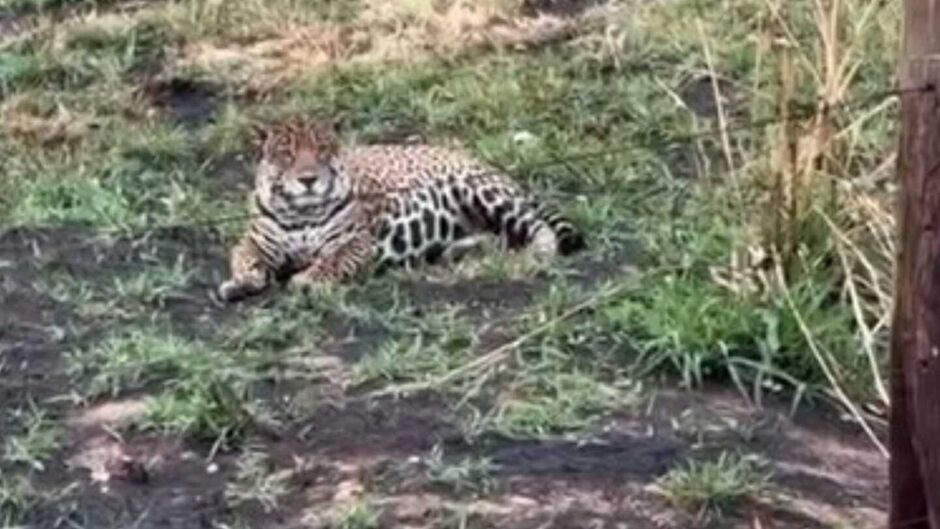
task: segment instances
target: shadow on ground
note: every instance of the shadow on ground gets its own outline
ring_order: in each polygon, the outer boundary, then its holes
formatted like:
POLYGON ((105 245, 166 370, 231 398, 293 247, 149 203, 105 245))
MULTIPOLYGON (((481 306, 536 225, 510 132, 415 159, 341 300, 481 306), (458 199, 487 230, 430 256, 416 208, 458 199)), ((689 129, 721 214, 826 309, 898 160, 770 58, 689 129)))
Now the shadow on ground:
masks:
MULTIPOLYGON (((648 486, 679 462, 703 449, 739 449, 767 454, 773 462, 781 495, 788 501, 751 505, 728 527, 746 527, 754 519, 773 520, 773 527, 830 527, 839 520, 857 523, 852 527, 875 527, 883 521, 885 464, 878 454, 828 413, 809 410, 791 422, 782 403, 758 412, 748 409, 737 395, 716 391, 690 393, 662 391, 647 409, 614 416, 590 438, 537 440, 488 437, 469 443, 462 437, 455 415, 439 397, 422 394, 398 398, 341 397, 315 406, 311 414, 284 432, 258 432, 255 441, 272 455, 272 471, 285 471, 289 492, 269 511, 256 505, 232 506, 225 496, 226 484, 238 471, 239 453, 214 452, 211 444, 190 443, 147 433, 117 438, 110 427, 116 418, 100 411, 108 401, 73 410, 58 400, 51 408, 71 418, 68 441, 60 457, 42 473, 39 483, 52 487, 77 483, 68 496, 34 510, 31 521, 42 528, 67 519, 76 527, 205 528, 235 516, 253 527, 316 527, 318 514, 359 497, 382 494, 382 527, 441 527, 454 520, 457 496, 429 485, 422 465, 432 447, 439 443, 451 457, 469 454, 491 458, 500 489, 463 504, 462 521, 474 527, 694 527, 695 518, 670 509, 648 486), (93 463, 73 464, 77 459, 101 457, 109 480, 96 480, 93 463)), ((208 294, 226 271, 224 247, 216 234, 182 228, 132 237, 97 237, 86 229, 13 230, 0 235, 0 397, 7 411, 63 395, 71 385, 63 356, 79 344, 95 339, 105 327, 121 324, 120 319, 88 320, 68 301, 57 301, 43 284, 50 276, 103 284, 150 264, 184 259, 198 271, 182 289, 150 310, 169 319, 180 333, 200 335, 206 322, 236 321, 245 305, 221 306, 208 294)), ((546 286, 536 281, 491 281, 445 284, 403 280, 400 289, 418 307, 432 308, 442 301, 464 303, 470 310, 522 308, 546 286)), ((344 341, 354 330, 342 321, 326 326, 338 345, 334 353, 343 361, 355 360, 381 339, 381 330, 358 329, 359 341, 344 341)), ((581 263, 599 282, 618 269, 581 263)), ((4 412, 0 432, 10 427, 4 412)), ((250 303, 266 304, 264 297, 250 303)))

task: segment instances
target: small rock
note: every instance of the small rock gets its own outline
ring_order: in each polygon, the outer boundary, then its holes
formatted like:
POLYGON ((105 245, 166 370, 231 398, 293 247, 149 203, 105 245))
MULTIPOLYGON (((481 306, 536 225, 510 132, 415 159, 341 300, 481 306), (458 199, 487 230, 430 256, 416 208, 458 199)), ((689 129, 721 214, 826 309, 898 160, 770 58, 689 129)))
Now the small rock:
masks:
POLYGON ((532 142, 536 140, 536 136, 530 132, 526 131, 519 131, 514 134, 512 138, 513 142, 517 144, 528 143, 532 142))
POLYGON ((120 474, 129 482, 137 484, 146 484, 149 480, 149 473, 145 465, 138 459, 126 456, 123 456, 119 464, 120 474))

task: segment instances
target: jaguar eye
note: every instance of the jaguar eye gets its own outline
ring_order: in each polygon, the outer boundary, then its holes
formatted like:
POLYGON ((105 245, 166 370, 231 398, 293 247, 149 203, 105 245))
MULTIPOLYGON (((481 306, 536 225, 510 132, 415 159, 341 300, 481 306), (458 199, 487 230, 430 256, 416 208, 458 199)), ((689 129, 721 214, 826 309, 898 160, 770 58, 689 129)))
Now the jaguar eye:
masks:
POLYGON ((279 162, 284 165, 289 165, 294 162, 294 157, 291 152, 287 151, 279 151, 276 156, 278 161, 279 162))

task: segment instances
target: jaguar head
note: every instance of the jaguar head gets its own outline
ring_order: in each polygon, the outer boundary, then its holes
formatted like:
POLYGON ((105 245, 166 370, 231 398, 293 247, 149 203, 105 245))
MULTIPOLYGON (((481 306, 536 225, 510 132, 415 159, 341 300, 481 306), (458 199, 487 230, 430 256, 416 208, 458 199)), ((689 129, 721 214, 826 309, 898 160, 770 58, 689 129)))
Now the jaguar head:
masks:
POLYGON ((272 125, 260 125, 255 127, 255 142, 259 152, 255 186, 258 197, 269 208, 278 210, 313 211, 345 199, 351 190, 348 180, 337 168, 335 162, 339 147, 339 141, 333 125, 323 120, 301 116, 295 116, 272 125))

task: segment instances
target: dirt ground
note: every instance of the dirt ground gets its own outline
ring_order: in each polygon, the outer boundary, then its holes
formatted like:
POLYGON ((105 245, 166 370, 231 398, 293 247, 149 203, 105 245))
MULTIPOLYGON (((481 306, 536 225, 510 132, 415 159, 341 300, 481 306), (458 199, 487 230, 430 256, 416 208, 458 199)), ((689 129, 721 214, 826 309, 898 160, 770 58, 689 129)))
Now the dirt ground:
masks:
MULTIPOLYGON (((703 526, 756 529, 873 528, 885 526, 887 462, 869 440, 825 402, 804 402, 792 416, 787 396, 766 399, 759 408, 727 385, 682 391, 672 379, 646 381, 641 404, 615 412, 586 433, 523 439, 489 433, 469 441, 450 401, 433 391, 375 398, 368 387, 349 389, 345 384, 355 364, 386 341, 388 330, 337 317, 323 321, 322 380, 305 384, 272 382, 254 390, 271 408, 301 410, 301 416, 277 427, 253 423, 247 445, 231 449, 152 431, 123 430, 122 423, 144 412, 147 390, 82 400, 69 359, 76 351, 95 344, 127 318, 124 313, 90 313, 80 297, 54 296, 53 278, 93 287, 107 286, 145 266, 184 260, 192 273, 184 286, 145 304, 146 317, 168 322, 176 334, 212 340, 218 329, 243 324, 250 308, 262 307, 287 293, 277 290, 240 304, 222 305, 211 293, 227 271, 224 239, 213 226, 179 227, 111 237, 78 226, 0 230, 0 441, 9 439, 17 425, 16 412, 39 404, 64 431, 61 444, 32 484, 47 495, 29 509, 26 526, 40 529, 64 527, 157 529, 236 528, 292 529, 334 526, 335 514, 366 498, 377 508, 378 522, 343 528, 488 528, 681 529, 703 526), (725 452, 760 453, 770 462, 774 485, 771 491, 714 521, 674 507, 654 487, 658 479, 691 457, 725 452), (474 496, 427 480, 434 447, 442 448, 446 463, 468 457, 489 459, 493 487, 474 496), (277 495, 277 501, 233 504, 228 494, 250 451, 269 455, 256 489, 277 495)), ((552 287, 541 278, 502 279, 476 278, 452 283, 412 276, 391 279, 417 316, 454 305, 470 320, 495 323, 524 308, 552 287)), ((252 97, 209 82, 139 73, 141 100, 167 120, 192 133, 212 121, 225 98, 252 97)), ((595 286, 624 274, 640 257, 627 251, 612 260, 586 254, 574 260, 575 285, 595 286)), ((239 200, 250 185, 250 171, 242 156, 214 160, 213 180, 203 185, 212 194, 239 200)), ((575 0, 526 0, 522 9, 529 15, 573 16, 600 2, 575 0)), ((37 22, 36 13, 0 9, 0 44, 27 36, 37 22)), ((680 95, 690 109, 705 116, 715 113, 711 79, 698 80, 680 95)), ((684 151, 668 162, 680 177, 695 171, 684 151)), ((105 2, 100 9, 138 9, 151 2, 105 2)), ((481 339, 497 344, 507 341, 497 323, 481 339)), ((86 12, 80 5, 57 12, 63 21, 86 12)), ((422 131, 402 129, 382 140, 400 141, 422 131)))
MULTIPOLYGON (((787 418, 785 403, 765 405, 762 411, 751 410, 737 393, 721 389, 690 392, 664 389, 653 393, 643 410, 613 415, 595 434, 584 438, 537 441, 487 437, 471 446, 463 441, 444 402, 430 393, 375 400, 353 394, 318 408, 287 431, 264 433, 258 440, 273 457, 273 470, 289 472, 290 496, 272 512, 249 508, 237 514, 250 527, 309 527, 319 514, 367 492, 382 491, 382 527, 431 527, 461 513, 472 527, 564 528, 571 527, 688 527, 693 518, 667 508, 648 485, 701 444, 759 450, 772 460, 780 496, 752 505, 728 527, 878 527, 884 521, 886 472, 884 459, 852 428, 830 412, 803 407, 794 419, 787 418), (497 465, 500 490, 454 510, 455 500, 420 481, 420 459, 438 442, 449 455, 486 454, 497 465)), ((84 321, 81 336, 71 334, 80 322, 73 308, 58 303, 34 287, 44 273, 64 272, 76 278, 102 282, 150 259, 186 254, 203 271, 177 299, 168 300, 162 310, 183 326, 210 319, 233 318, 240 307, 221 307, 209 297, 213 276, 224 272, 224 255, 214 250, 193 254, 193 247, 213 247, 209 236, 183 231, 152 236, 144 240, 97 240, 81 229, 13 230, 0 235, 1 307, 0 348, 3 352, 0 400, 8 411, 61 396, 70 383, 63 358, 79 341, 96 339, 95 323, 84 321)), ((52 404, 69 426, 64 449, 40 476, 43 484, 75 483, 63 500, 45 504, 29 516, 36 527, 54 527, 70 519, 85 527, 191 528, 211 527, 231 514, 223 496, 225 482, 236 470, 237 454, 213 453, 213 447, 149 434, 123 438, 108 426, 140 410, 140 401, 128 397, 76 406, 52 404), (95 472, 106 472, 105 482, 95 472)), ((489 285, 484 288, 464 288, 446 293, 475 307, 514 302, 500 293, 526 290, 516 285, 489 285)), ((361 355, 372 341, 365 333, 359 342, 345 340, 350 330, 337 326, 335 354, 339 365, 361 355)), ((418 302, 443 295, 436 285, 409 285, 418 302)), ((303 398, 303 387, 290 398, 303 398)))

